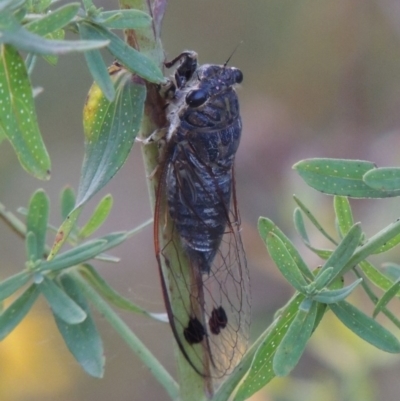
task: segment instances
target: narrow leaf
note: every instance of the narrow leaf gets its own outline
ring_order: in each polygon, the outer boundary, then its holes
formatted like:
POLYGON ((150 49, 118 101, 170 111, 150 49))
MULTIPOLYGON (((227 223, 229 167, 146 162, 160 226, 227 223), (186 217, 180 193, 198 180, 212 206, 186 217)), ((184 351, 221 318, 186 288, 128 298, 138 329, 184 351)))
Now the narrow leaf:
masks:
POLYGON ((368 279, 370 281, 376 286, 381 289, 385 291, 389 290, 389 289, 393 284, 393 280, 392 280, 385 275, 378 269, 372 264, 366 260, 359 262, 359 264, 363 272, 368 279))
POLYGON ((347 197, 339 196, 334 196, 334 208, 338 225, 340 232, 340 236, 343 237, 347 234, 350 229, 354 224, 352 212, 351 207, 349 201, 347 197))
MULTIPOLYGON (((113 82, 110 77, 107 67, 99 50, 92 50, 84 53, 88 68, 94 80, 97 84, 101 90, 108 101, 112 102, 115 98, 115 90, 113 82)), ((79 24, 79 30, 80 36, 84 39, 90 39, 90 28, 88 31, 87 25, 83 24, 79 24)))
POLYGON ((0 43, 8 44, 20 50, 37 54, 46 55, 60 55, 72 52, 81 52, 101 48, 106 46, 110 43, 108 40, 94 41, 96 40, 87 41, 79 40, 75 41, 59 40, 49 40, 35 34, 31 33, 19 24, 11 14, 5 13, 4 15, 0 15, 0 24, 5 28, 0 37, 0 43))
POLYGON ((286 279, 291 283, 294 288, 301 292, 304 292, 304 288, 308 285, 304 278, 295 261, 287 249, 285 245, 281 239, 274 233, 270 232, 266 239, 267 248, 270 255, 281 272, 286 279))
POLYGON ((334 268, 332 266, 325 269, 319 268, 316 276, 313 284, 314 284, 316 290, 318 291, 324 288, 332 280, 334 268))
POLYGON ((35 234, 36 240, 36 254, 32 260, 42 259, 44 255, 44 251, 46 240, 46 235, 48 222, 49 208, 49 200, 44 190, 40 189, 33 194, 30 200, 27 218, 27 231, 35 234))
POLYGON ((373 312, 373 317, 375 318, 397 294, 399 292, 400 288, 400 280, 398 280, 387 290, 379 300, 375 307, 374 311, 373 312))
MULTIPOLYGON (((63 40, 65 37, 65 32, 62 28, 45 36, 46 39, 55 40, 63 40)), ((54 66, 57 64, 59 57, 56 55, 42 55, 43 59, 47 61, 50 65, 54 66)), ((28 72, 31 74, 31 71, 28 72)))
POLYGON ((104 365, 105 361, 102 341, 95 325, 85 298, 82 293, 79 287, 72 278, 67 275, 62 275, 61 282, 63 287, 68 296, 74 300, 85 312, 87 316, 85 320, 81 323, 70 325, 55 315, 55 320, 59 330, 63 337, 68 348, 78 362, 87 373, 94 377, 101 378, 104 373, 104 365))
POLYGON ((352 331, 367 342, 384 351, 392 353, 400 353, 400 344, 396 337, 381 325, 352 305, 344 301, 335 304, 331 304, 330 307, 333 312, 343 324, 347 326, 352 331))
MULTIPOLYGON (((49 7, 52 2, 52 0, 29 0, 25 2, 28 8, 29 12, 39 14, 44 12, 49 7)), ((12 0, 14 1, 16 0, 12 0)))
POLYGON ((8 278, 0 283, 0 302, 7 298, 23 286, 30 280, 31 276, 27 271, 22 271, 8 278))
POLYGON ((311 281, 313 281, 314 277, 307 265, 302 258, 300 254, 286 235, 269 219, 262 217, 260 217, 258 221, 258 228, 260 236, 265 243, 269 233, 271 232, 278 236, 284 244, 286 248, 289 252, 291 256, 294 260, 298 268, 302 273, 306 277, 311 281))
POLYGON ((37 257, 38 253, 38 248, 37 239, 35 233, 31 232, 27 232, 25 240, 25 245, 26 251, 27 261, 33 262, 39 259, 37 257))
POLYGON ((99 22, 102 26, 113 29, 135 29, 142 28, 150 26, 152 20, 150 16, 144 12, 134 9, 121 9, 123 10, 111 11, 105 11, 100 13, 97 21, 95 22, 99 22))
POLYGON ((36 300, 40 292, 35 284, 32 284, 29 288, 6 309, 0 316, 0 341, 2 340, 19 324, 29 311, 36 300))
POLYGON ((38 271, 58 270, 77 265, 89 260, 101 253, 120 244, 128 238, 128 234, 125 232, 113 233, 98 239, 92 240, 80 245, 57 256, 53 260, 41 262, 37 267, 38 271))
POLYGON ((350 259, 353 255, 356 249, 360 243, 362 231, 358 222, 350 230, 339 244, 338 246, 333 252, 322 268, 323 270, 329 267, 333 267, 332 278, 334 278, 341 274, 342 270, 346 265, 350 259))
POLYGON ((109 75, 107 67, 105 63, 99 50, 93 50, 84 53, 88 68, 94 80, 97 84, 107 99, 108 101, 112 102, 115 98, 115 89, 112 81, 109 75))
POLYGON ((364 174, 363 179, 366 184, 372 188, 377 190, 384 191, 396 191, 400 190, 400 168, 396 167, 386 167, 384 168, 377 168, 370 170, 364 174))
POLYGON ((78 12, 80 5, 79 3, 71 3, 63 6, 51 12, 46 14, 42 17, 26 24, 23 26, 30 32, 42 36, 44 36, 48 34, 56 31, 62 28, 70 22, 71 22, 78 12))
POLYGON ((76 227, 76 223, 79 216, 82 210, 82 207, 78 207, 68 214, 68 215, 57 231, 53 245, 49 254, 47 260, 52 260, 57 254, 67 239, 72 230, 76 227))
POLYGON ((89 93, 84 110, 85 153, 78 193, 77 208, 86 202, 97 192, 106 185, 109 181, 125 163, 141 125, 146 94, 145 86, 127 71, 120 67, 114 66, 113 78, 116 86, 116 97, 114 102, 110 103, 103 95, 97 85, 93 85, 89 93))
POLYGON ((31 87, 24 61, 15 49, 10 46, 0 45, 0 93, 3 105, 0 109, 0 125, 1 129, 7 137, 14 149, 22 166, 30 173, 36 177, 42 179, 48 179, 50 174, 50 160, 41 136, 37 122, 31 87))
POLYGON ((83 264, 79 269, 84 278, 104 297, 111 303, 115 306, 119 308, 144 315, 149 316, 158 320, 165 322, 165 314, 156 314, 150 313, 138 306, 134 304, 128 299, 122 296, 109 285, 98 273, 92 266, 88 264, 83 264))
POLYGON ((400 234, 395 236, 394 237, 387 241, 380 247, 373 252, 374 254, 378 254, 386 252, 398 245, 400 242, 400 234))
POLYGON ((294 212, 294 220, 295 228, 298 233, 302 239, 305 246, 320 257, 320 258, 324 259, 328 259, 332 253, 332 250, 316 248, 314 247, 310 244, 308 235, 305 228, 304 221, 301 210, 297 207, 294 212))
POLYGON ((50 279, 43 275, 43 281, 39 284, 39 288, 45 297, 49 304, 52 310, 55 315, 66 323, 71 324, 75 324, 83 322, 87 316, 84 310, 74 301, 67 295, 65 291, 58 286, 54 281, 50 279))
POLYGON ((271 326, 273 328, 267 334, 264 340, 259 347, 254 358, 248 374, 243 382, 240 386, 234 398, 234 401, 244 401, 259 390, 266 385, 276 376, 272 366, 277 347, 281 342, 289 327, 297 313, 300 303, 305 299, 305 295, 297 294, 284 308, 280 315, 271 326))
MULTIPOLYGON (((271 381, 275 376, 273 368, 273 361, 277 348, 286 334, 294 318, 298 314, 299 307, 305 298, 303 294, 298 294, 293 297, 283 309, 281 313, 275 320, 271 326, 271 330, 266 334, 264 339, 256 352, 250 369, 245 379, 241 384, 233 401, 244 401, 271 381)), ((315 325, 317 325, 323 315, 326 308, 323 304, 317 305, 317 316, 315 320, 315 325)))
POLYGON ((317 312, 317 302, 312 302, 309 312, 299 309, 281 342, 277 348, 276 353, 273 359, 273 370, 277 376, 287 376, 297 364, 304 350, 313 330, 317 312))
POLYGON ((131 71, 148 81, 155 83, 160 83, 165 80, 161 71, 153 61, 141 53, 131 47, 116 35, 101 26, 87 23, 84 23, 88 32, 90 32, 90 37, 92 40, 103 41, 109 40, 108 50, 131 71))
POLYGON ((294 223, 296 230, 302 239, 305 243, 310 243, 307 231, 305 227, 305 225, 303 217, 300 208, 296 207, 294 211, 293 217, 294 223))
POLYGON ((362 277, 348 286, 339 289, 333 290, 323 290, 318 294, 311 297, 314 300, 321 303, 328 304, 336 303, 343 300, 348 297, 355 288, 362 282, 362 277))
POLYGON ((71 187, 67 186, 62 190, 60 199, 61 207, 61 216, 63 220, 65 220, 70 212, 74 209, 75 205, 75 195, 74 191, 71 187))
POLYGON ((377 190, 370 187, 363 180, 364 175, 369 171, 376 168, 375 164, 367 161, 355 160, 329 159, 308 159, 296 163, 293 167, 309 186, 321 192, 334 195, 338 195, 356 198, 380 198, 391 197, 400 195, 400 190, 387 191, 377 190))
POLYGON ((3 0, 1 1, 0 2, 0 12, 4 10, 11 9, 11 10, 14 9, 13 6, 17 8, 21 6, 25 1, 26 0, 18 0, 20 1, 12 0, 3 0))
POLYGON ((104 223, 108 216, 112 208, 113 202, 113 196, 109 194, 103 197, 97 206, 90 219, 80 231, 78 235, 80 238, 84 238, 88 237, 92 234, 104 223))
POLYGON ((382 270, 388 278, 390 278, 393 282, 398 280, 400 277, 400 265, 397 264, 392 262, 387 262, 382 264, 382 270))
POLYGON ((326 238, 331 242, 334 244, 338 243, 326 232, 322 226, 311 212, 300 200, 297 196, 294 195, 293 198, 299 207, 307 217, 310 221, 321 233, 326 238))

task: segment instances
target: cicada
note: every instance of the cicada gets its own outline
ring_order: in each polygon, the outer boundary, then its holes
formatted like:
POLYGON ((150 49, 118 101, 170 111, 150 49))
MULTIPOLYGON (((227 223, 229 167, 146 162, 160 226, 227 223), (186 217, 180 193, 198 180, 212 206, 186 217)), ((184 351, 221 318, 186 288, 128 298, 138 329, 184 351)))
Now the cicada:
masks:
POLYGON ((168 126, 163 134, 160 159, 161 169, 155 209, 155 249, 160 271, 165 303, 173 333, 181 351, 192 367, 200 374, 206 377, 221 378, 232 372, 246 351, 250 324, 250 298, 248 270, 240 232, 240 219, 235 195, 234 161, 240 140, 242 127, 236 85, 242 82, 243 76, 241 70, 225 65, 198 65, 196 52, 186 51, 170 62, 165 64, 168 68, 178 65, 174 77, 163 91, 168 104, 166 108, 168 126))

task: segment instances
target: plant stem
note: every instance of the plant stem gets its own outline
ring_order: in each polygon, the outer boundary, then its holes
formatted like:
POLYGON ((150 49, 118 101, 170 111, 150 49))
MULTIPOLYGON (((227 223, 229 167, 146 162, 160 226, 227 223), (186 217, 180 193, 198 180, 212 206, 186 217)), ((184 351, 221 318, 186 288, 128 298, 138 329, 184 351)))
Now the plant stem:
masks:
POLYGON ((158 360, 131 330, 126 324, 114 311, 108 304, 83 278, 78 272, 73 272, 72 275, 81 288, 85 295, 89 300, 104 317, 123 339, 127 344, 148 368, 154 376, 167 392, 172 400, 179 400, 179 387, 172 377, 160 363, 158 360))
POLYGON ((364 260, 387 242, 400 233, 400 218, 393 223, 383 229, 372 237, 368 239, 368 241, 356 250, 353 255, 349 261, 345 266, 342 271, 343 274, 350 270, 354 267, 360 262, 364 260))
MULTIPOLYGON (((370 298, 374 305, 376 305, 378 301, 378 298, 372 290, 367 283, 365 279, 362 280, 361 284, 368 297, 370 298)), ((382 313, 388 317, 399 329, 400 327, 400 322, 392 312, 390 312, 386 307, 382 309, 382 313)), ((354 267, 353 271, 355 275, 359 278, 363 278, 359 271, 355 268, 354 267)))
MULTIPOLYGON (((153 18, 153 27, 134 30, 127 30, 125 34, 126 42, 149 57, 163 68, 164 54, 159 35, 163 16, 168 0, 119 0, 121 8, 134 8, 149 13, 153 18)), ((163 259, 160 269, 161 278, 165 283, 168 294, 164 294, 171 306, 174 316, 179 316, 181 310, 185 311, 185 318, 187 318, 185 307, 190 300, 189 296, 178 296, 188 289, 179 287, 171 272, 174 268, 179 270, 190 277, 190 267, 182 249, 178 249, 174 256, 186 261, 178 264, 170 257, 171 266, 166 266, 163 259)), ((199 401, 207 399, 207 381, 193 370, 185 358, 175 342, 177 367, 179 377, 181 401, 199 401)), ((161 98, 158 89, 155 85, 147 83, 147 96, 145 104, 145 111, 141 129, 141 137, 146 138, 155 131, 168 126, 165 110, 165 101, 161 98)), ((154 211, 157 190, 160 179, 160 171, 157 145, 142 146, 142 151, 146 174, 152 178, 148 180, 148 186, 151 206, 154 211)), ((166 241, 164 227, 160 227, 162 235, 161 241, 166 241)), ((160 242, 161 249, 166 244, 160 242)), ((177 246, 181 241, 175 241, 177 246)), ((190 353, 192 347, 188 346, 190 353)))

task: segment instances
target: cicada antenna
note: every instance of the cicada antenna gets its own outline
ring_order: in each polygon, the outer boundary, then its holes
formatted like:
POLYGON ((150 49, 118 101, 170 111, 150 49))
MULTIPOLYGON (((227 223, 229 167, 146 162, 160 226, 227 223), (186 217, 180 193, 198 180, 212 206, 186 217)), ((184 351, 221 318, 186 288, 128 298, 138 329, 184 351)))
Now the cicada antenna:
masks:
POLYGON ((236 46, 226 61, 223 65, 224 69, 225 68, 234 54, 239 47, 243 42, 244 41, 240 41, 236 46))

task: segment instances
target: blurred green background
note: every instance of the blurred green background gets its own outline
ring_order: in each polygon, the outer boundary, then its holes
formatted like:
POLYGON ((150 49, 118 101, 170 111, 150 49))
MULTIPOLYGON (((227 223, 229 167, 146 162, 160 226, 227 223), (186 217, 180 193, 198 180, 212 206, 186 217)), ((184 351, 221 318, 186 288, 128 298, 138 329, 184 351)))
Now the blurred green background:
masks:
MULTIPOLYGON (((244 129, 236 164, 237 190, 243 225, 243 234, 251 275, 253 299, 253 338, 271 322, 273 314, 291 296, 291 290, 271 262, 256 230, 257 219, 261 215, 271 218, 299 245, 305 259, 314 267, 322 262, 303 247, 293 230, 292 217, 294 206, 292 194, 296 193, 334 234, 332 199, 307 187, 290 167, 299 160, 312 157, 358 158, 376 162, 380 166, 400 166, 400 3, 396 0, 284 0, 245 1, 240 0, 170 0, 163 26, 163 41, 167 59, 172 58, 184 49, 197 50, 201 63, 224 63, 238 43, 243 41, 230 62, 243 71, 244 81, 239 91, 244 129)), ((104 380, 96 380, 86 375, 69 354, 58 333, 46 304, 42 301, 37 304, 22 324, 0 346, 0 400, 5 401, 106 401, 165 400, 167 395, 142 364, 99 315, 97 320, 105 345, 107 362, 104 380)), ((34 85, 45 89, 36 101, 40 126, 52 159, 52 178, 50 182, 38 182, 22 170, 10 146, 4 142, 0 148, 0 200, 11 210, 27 205, 30 196, 37 187, 44 187, 52 199, 52 224, 60 225, 58 199, 61 188, 67 184, 77 188, 83 154, 82 109, 91 81, 82 54, 61 57, 56 68, 40 60, 33 77, 34 85)), ((396 401, 400 398, 400 357, 385 354, 358 340, 328 315, 310 342, 307 352, 290 378, 276 380, 250 400, 299 401, 373 401, 377 400, 396 401)), ((152 228, 148 228, 112 252, 122 258, 118 265, 95 263, 101 274, 121 293, 153 312, 164 311, 152 241, 152 228)), ((133 228, 151 216, 139 144, 135 146, 128 162, 111 183, 87 207, 82 222, 103 194, 110 192, 115 196, 114 209, 102 233, 133 228)), ((172 339, 169 327, 143 318, 121 313, 132 328, 170 371, 174 370, 172 339)), ((398 199, 374 201, 352 201, 356 221, 361 221, 367 235, 372 235, 398 216, 398 199)), ((24 245, 6 226, 0 224, 1 279, 21 270, 25 262, 24 245)), ((111 9, 117 8, 117 1, 97 1, 96 5, 111 9)), ((328 246, 312 231, 312 241, 319 246, 328 246)), ((400 253, 393 251, 385 260, 399 261, 400 253)), ((356 294, 351 301, 363 303, 363 299, 356 294)))

